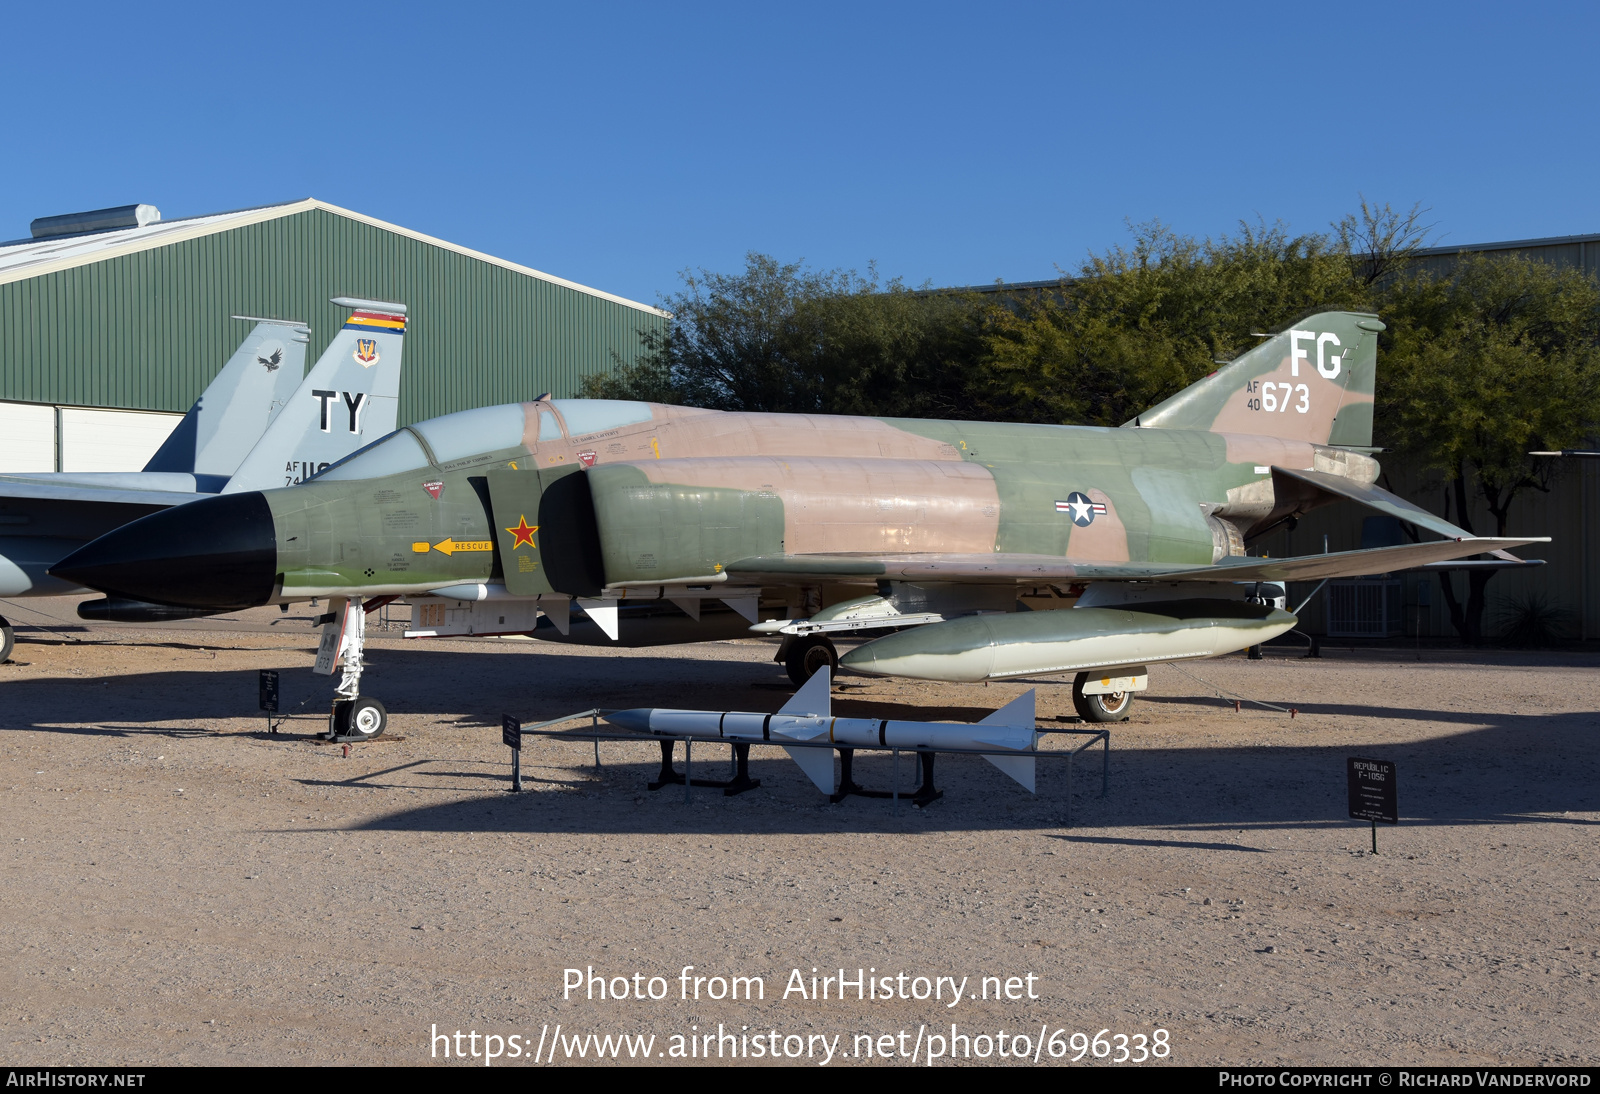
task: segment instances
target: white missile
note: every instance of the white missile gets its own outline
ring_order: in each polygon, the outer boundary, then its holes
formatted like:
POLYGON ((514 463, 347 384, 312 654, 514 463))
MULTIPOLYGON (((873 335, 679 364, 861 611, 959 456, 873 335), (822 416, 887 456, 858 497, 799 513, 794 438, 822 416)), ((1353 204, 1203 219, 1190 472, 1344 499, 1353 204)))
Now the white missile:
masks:
MULTIPOLYGON (((629 730, 660 736, 727 741, 735 744, 751 742, 829 744, 842 748, 863 747, 921 749, 948 751, 1007 749, 1018 755, 984 754, 984 758, 1032 793, 1035 788, 1035 695, 1032 689, 976 724, 831 717, 830 673, 824 666, 775 714, 651 708, 636 708, 605 715, 607 721, 629 730)), ((832 749, 819 747, 797 747, 784 749, 823 793, 833 794, 835 786, 832 749)))
POLYGON ((1294 628, 1297 618, 1286 611, 1245 601, 1217 599, 1142 605, 1137 609, 1118 607, 1093 607, 971 616, 909 629, 861 645, 840 658, 843 665, 865 673, 954 682, 968 682, 1090 670, 1103 670, 1216 656, 1258 644, 1294 628))

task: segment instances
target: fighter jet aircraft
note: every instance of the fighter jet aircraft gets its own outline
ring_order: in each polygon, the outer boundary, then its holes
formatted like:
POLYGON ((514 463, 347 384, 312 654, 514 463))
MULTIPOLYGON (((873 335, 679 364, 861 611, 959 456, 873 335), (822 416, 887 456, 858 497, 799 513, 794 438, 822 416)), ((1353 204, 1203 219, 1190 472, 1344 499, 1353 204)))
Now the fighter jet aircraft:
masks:
POLYGON ((838 659, 828 635, 891 630, 842 657, 848 669, 958 682, 1077 672, 1074 701, 1089 720, 1122 719, 1150 663, 1213 656, 1255 645, 1294 626, 1296 617, 1256 595, 1256 584, 1387 572, 1542 540, 1477 538, 1374 485, 1379 469, 1370 447, 1379 319, 1363 313, 1312 314, 1120 428, 722 412, 634 402, 554 399, 471 410, 411 425, 339 462, 296 489, 238 492, 137 521, 80 549, 51 572, 116 596, 194 608, 236 608, 317 597, 350 598, 324 637, 321 672, 348 650, 334 725, 367 735, 383 729, 383 705, 359 694, 361 598, 407 597, 415 604, 412 634, 531 634, 582 641, 661 642, 771 633, 787 637, 786 660, 797 682, 838 659), (1283 559, 1247 556, 1247 543, 1311 508, 1350 499, 1442 538, 1407 545, 1283 559), (588 619, 586 628, 568 614, 574 602, 588 619))
MULTIPOLYGON (((83 585, 47 574, 51 566, 96 537, 145 515, 223 494, 290 485, 310 477, 373 439, 391 433, 396 425, 405 306, 341 297, 332 302, 355 310, 309 374, 303 374, 309 330, 299 322, 254 318, 255 327, 141 472, 39 473, 0 475, 0 597, 54 596, 83 590, 83 585)), ((79 615, 92 619, 148 621, 206 614, 204 610, 113 597, 79 605, 79 615)), ((13 638, 11 625, 0 617, 0 661, 9 655, 13 638)))

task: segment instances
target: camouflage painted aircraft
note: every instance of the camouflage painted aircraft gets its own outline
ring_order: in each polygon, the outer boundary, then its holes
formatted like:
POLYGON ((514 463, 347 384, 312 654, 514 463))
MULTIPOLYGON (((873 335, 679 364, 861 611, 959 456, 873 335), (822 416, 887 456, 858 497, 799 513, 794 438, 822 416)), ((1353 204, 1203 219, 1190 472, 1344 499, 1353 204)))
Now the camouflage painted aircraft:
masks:
MULTIPOLYGON (((1308 317, 1119 429, 713 411, 633 402, 548 399, 457 413, 406 427, 293 488, 238 493, 145 518, 82 548, 52 572, 115 595, 182 606, 229 609, 318 597, 411 599, 414 635, 523 633, 560 640, 644 644, 757 634, 785 635, 784 658, 797 682, 836 658, 830 634, 892 631, 849 651, 841 663, 863 672, 959 682, 1077 672, 1074 699, 1086 719, 1121 719, 1149 664, 1235 652, 1291 629, 1296 617, 1260 596, 1259 583, 1383 573, 1537 541, 1478 538, 1373 485, 1380 469, 1370 454, 1378 318, 1326 312, 1308 317), (1393 547, 1279 559, 1246 556, 1249 541, 1317 506, 1350 499, 1441 538, 1393 547)), ((358 694, 362 610, 343 609, 324 635, 322 672, 348 649, 335 725, 366 735, 383 729, 382 704, 358 694)))
MULTIPOLYGON (((310 372, 304 373, 309 330, 298 322, 237 316, 255 322, 254 328, 141 472, 34 473, 0 475, 0 598, 51 596, 83 591, 83 586, 48 574, 50 567, 100 535, 149 514, 225 494, 289 485, 309 478, 362 446, 363 439, 390 435, 397 421, 405 306, 340 297, 332 302, 355 310, 310 372)), ((204 610, 112 597, 79 605, 81 617, 139 622, 206 614, 204 610)), ((0 617, 0 660, 10 653, 11 626, 0 617)))

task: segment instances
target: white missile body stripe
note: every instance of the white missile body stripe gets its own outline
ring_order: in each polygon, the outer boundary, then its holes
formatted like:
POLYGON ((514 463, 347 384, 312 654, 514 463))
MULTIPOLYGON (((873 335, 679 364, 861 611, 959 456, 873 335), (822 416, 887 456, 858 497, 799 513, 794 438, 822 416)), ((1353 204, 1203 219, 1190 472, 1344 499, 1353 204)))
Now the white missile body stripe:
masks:
MULTIPOLYGON (((1033 755, 1037 740, 1034 691, 1029 691, 976 724, 831 717, 830 677, 826 667, 811 678, 778 713, 726 712, 664 708, 640 708, 607 715, 608 722, 662 736, 746 742, 829 744, 841 747, 928 749, 947 751, 1008 748, 1020 755, 984 757, 1031 792, 1035 787, 1033 755)), ((811 747, 785 749, 825 794, 834 791, 833 757, 830 750, 811 747)))

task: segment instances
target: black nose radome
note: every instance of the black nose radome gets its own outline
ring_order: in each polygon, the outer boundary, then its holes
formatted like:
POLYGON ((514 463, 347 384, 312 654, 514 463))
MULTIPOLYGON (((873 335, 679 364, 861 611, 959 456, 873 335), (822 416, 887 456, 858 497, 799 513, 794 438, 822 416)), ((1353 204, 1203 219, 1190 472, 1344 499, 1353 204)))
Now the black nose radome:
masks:
POLYGON ((143 517, 96 539, 52 567, 51 574, 109 594, 147 602, 217 610, 234 610, 266 603, 273 594, 276 574, 276 540, 272 513, 261 492, 246 492, 192 502, 143 517))

